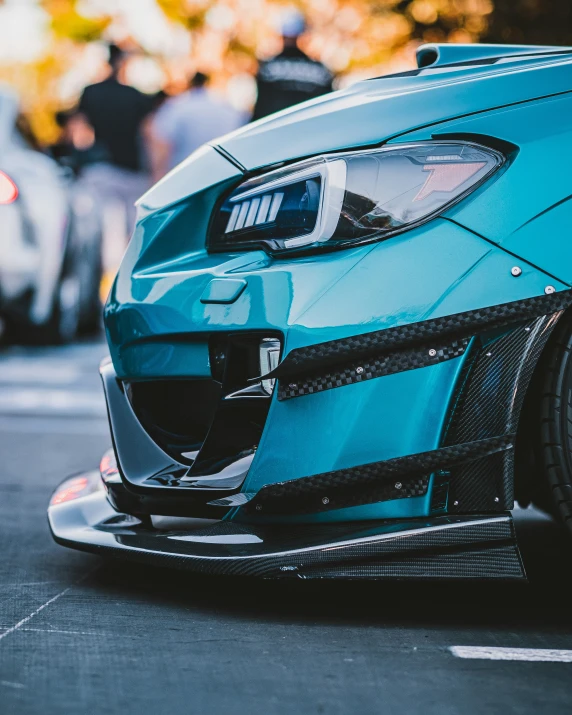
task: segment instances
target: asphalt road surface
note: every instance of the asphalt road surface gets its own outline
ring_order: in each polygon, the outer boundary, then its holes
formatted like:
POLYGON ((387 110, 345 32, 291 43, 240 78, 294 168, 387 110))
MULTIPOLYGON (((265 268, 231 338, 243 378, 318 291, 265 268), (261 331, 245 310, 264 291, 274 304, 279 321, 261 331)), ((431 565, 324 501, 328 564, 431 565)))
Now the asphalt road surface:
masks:
POLYGON ((531 585, 323 584, 296 582, 279 584, 199 578, 167 570, 113 563, 54 545, 49 534, 44 512, 52 489, 67 475, 94 466, 110 443, 96 367, 106 346, 94 343, 58 349, 6 349, 0 355, 0 713, 53 715, 211 713, 215 715, 337 713, 381 714, 572 713, 572 551, 559 527, 537 512, 518 512, 519 536, 531 585))

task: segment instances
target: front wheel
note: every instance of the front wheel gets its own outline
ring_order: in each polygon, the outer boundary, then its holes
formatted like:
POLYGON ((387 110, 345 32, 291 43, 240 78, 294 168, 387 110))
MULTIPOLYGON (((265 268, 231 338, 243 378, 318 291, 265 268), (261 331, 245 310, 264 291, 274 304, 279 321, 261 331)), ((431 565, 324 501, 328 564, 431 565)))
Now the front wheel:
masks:
POLYGON ((565 315, 560 321, 549 341, 543 360, 542 379, 539 385, 540 391, 540 435, 538 456, 544 479, 535 502, 565 523, 572 536, 572 315, 565 315))

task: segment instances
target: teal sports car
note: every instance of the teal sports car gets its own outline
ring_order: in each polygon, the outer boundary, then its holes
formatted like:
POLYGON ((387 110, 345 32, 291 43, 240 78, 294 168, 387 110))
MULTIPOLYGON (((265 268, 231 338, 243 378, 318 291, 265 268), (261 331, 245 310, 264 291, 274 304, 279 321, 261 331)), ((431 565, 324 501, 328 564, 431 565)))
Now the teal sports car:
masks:
POLYGON ((209 573, 298 578, 441 578, 524 579, 511 513, 516 501, 549 509, 572 526, 572 47, 425 45, 418 50, 418 69, 366 81, 263 119, 198 150, 140 199, 138 222, 104 312, 111 359, 101 367, 113 445, 97 471, 67 479, 54 493, 48 513, 55 541, 74 548, 209 573))

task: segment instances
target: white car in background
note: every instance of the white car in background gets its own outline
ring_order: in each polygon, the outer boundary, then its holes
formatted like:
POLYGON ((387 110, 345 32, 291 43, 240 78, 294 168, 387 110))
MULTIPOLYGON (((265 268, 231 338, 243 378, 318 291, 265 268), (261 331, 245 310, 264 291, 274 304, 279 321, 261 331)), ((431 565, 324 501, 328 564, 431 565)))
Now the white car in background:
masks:
POLYGON ((10 89, 0 86, 0 314, 9 337, 19 340, 50 343, 70 342, 81 328, 95 328, 99 323, 101 308, 99 297, 99 286, 101 274, 101 225, 97 203, 91 193, 65 169, 33 146, 19 127, 19 105, 17 97, 10 89))

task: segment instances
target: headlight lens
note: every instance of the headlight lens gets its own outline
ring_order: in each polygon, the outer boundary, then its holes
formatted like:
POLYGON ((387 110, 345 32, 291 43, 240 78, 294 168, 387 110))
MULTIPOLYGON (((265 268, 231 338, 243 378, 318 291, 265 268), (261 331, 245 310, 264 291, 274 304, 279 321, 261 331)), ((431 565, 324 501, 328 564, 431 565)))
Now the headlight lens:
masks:
POLYGON ((227 250, 262 247, 273 251, 296 250, 303 248, 344 246, 381 239, 420 224, 430 219, 464 196, 492 174, 503 162, 503 156, 494 150, 471 143, 455 142, 427 142, 411 145, 394 146, 377 150, 330 155, 307 161, 244 182, 223 203, 213 221, 209 243, 210 249, 227 250))

